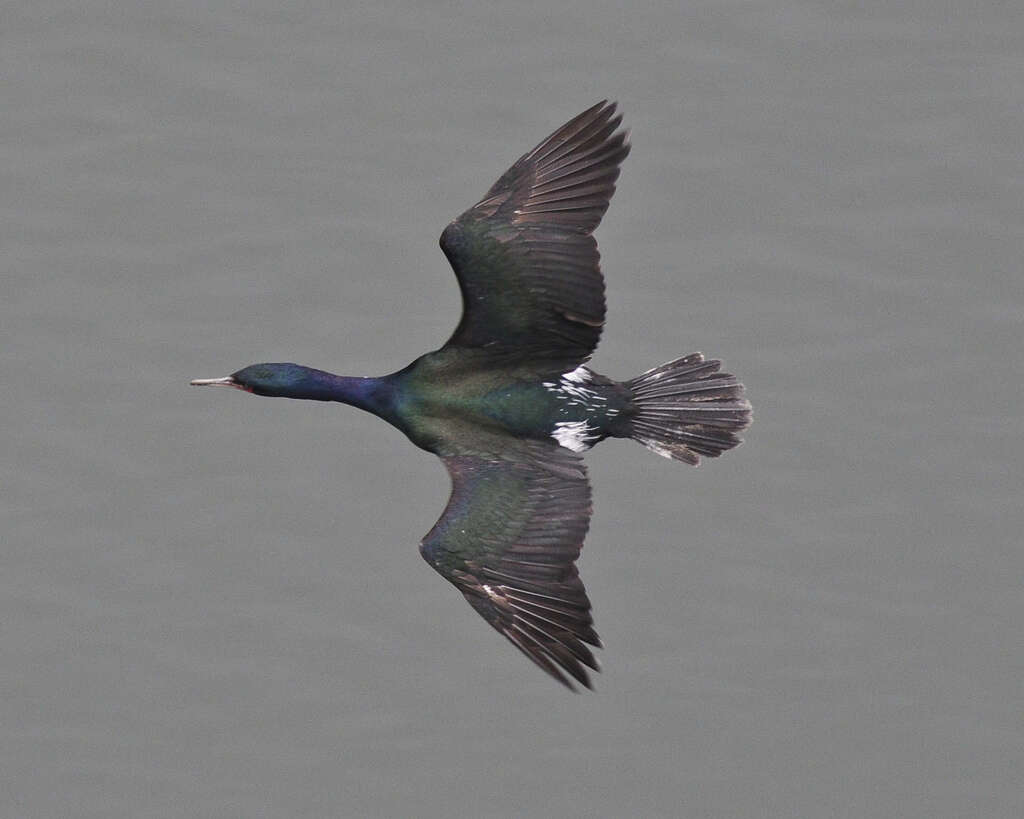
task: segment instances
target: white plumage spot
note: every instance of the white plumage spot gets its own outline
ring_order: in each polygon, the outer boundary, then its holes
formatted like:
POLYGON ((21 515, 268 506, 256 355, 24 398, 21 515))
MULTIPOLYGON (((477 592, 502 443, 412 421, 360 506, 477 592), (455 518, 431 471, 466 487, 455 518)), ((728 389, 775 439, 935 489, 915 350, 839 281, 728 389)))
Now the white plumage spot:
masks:
POLYGON ((573 421, 571 422, 557 422, 551 436, 562 446, 575 452, 580 452, 589 448, 591 441, 595 439, 594 433, 595 429, 589 426, 586 421, 573 421))
POLYGON ((581 384, 590 383, 591 379, 590 371, 584 366, 580 365, 576 369, 569 373, 563 374, 562 379, 574 383, 581 384))
POLYGON ((583 385, 591 383, 592 375, 587 368, 581 365, 571 372, 562 375, 558 387, 559 394, 567 400, 578 399, 582 401, 593 400, 600 397, 592 390, 588 389, 583 385))

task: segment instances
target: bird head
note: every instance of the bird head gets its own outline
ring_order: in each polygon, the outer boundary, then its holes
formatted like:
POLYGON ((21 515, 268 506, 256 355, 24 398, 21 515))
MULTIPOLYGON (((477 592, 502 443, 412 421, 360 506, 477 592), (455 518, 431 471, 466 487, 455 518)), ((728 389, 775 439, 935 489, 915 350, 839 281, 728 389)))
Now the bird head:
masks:
POLYGON ((280 396, 287 397, 300 386, 308 376, 309 369, 290 363, 260 363, 248 366, 226 377, 209 379, 196 379, 191 381, 191 385, 204 386, 227 386, 263 396, 280 396))

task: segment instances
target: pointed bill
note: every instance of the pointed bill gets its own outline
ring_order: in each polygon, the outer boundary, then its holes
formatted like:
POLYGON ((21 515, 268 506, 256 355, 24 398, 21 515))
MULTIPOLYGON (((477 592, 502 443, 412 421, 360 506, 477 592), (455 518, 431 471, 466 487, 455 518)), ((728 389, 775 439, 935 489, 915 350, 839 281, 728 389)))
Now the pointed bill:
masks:
POLYGON ((195 379, 190 381, 191 385, 199 386, 208 385, 233 386, 237 386, 232 377, 228 375, 228 377, 208 379, 195 379))

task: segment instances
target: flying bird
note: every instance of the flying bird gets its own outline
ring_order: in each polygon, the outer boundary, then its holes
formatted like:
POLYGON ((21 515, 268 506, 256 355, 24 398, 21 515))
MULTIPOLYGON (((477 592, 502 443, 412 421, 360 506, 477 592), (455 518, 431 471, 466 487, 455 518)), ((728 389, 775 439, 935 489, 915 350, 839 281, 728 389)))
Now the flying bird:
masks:
POLYGON ((603 101, 573 118, 512 165, 481 200, 445 228, 439 242, 457 277, 463 300, 462 320, 443 347, 420 357, 400 371, 380 377, 347 377, 291 363, 256 363, 223 378, 193 380, 191 384, 228 386, 258 395, 340 402, 371 412, 399 429, 417 446, 439 456, 449 472, 453 489, 442 516, 419 544, 424 560, 459 590, 477 613, 548 674, 574 691, 573 681, 591 688, 589 670, 600 670, 591 647, 602 647, 593 623, 590 602, 576 566, 591 515, 591 490, 581 453, 609 437, 635 440, 661 456, 695 465, 736 446, 752 417, 739 380, 696 352, 619 383, 587 367, 605 321, 605 293, 594 231, 608 207, 622 162, 631 150, 615 104, 603 101))

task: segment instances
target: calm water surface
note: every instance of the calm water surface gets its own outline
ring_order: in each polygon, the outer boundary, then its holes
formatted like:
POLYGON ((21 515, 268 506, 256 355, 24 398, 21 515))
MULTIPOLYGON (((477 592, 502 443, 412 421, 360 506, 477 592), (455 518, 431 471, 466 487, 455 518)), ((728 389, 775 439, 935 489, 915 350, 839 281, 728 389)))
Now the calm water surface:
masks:
POLYGON ((503 9, 444 3, 304 4, 111 3, 87 1, 4 5, 0 188, 2 418, 0 596, 0 815, 15 817, 929 817, 1024 816, 1022 472, 1024 17, 1014 4, 764 2, 507 4, 503 9), (390 372, 444 341, 458 318, 459 292, 435 241, 445 223, 480 196, 511 161, 571 115, 605 96, 619 99, 635 143, 600 238, 609 289, 609 324, 594 367, 621 378, 695 348, 721 358, 746 381, 757 418, 744 447, 695 471, 613 440, 589 456, 597 509, 581 565, 606 647, 597 693, 570 697, 497 638, 421 560, 415 546, 443 508, 449 486, 442 466, 378 420, 351 409, 189 389, 189 378, 224 375, 257 360, 291 360, 351 374, 390 372))

